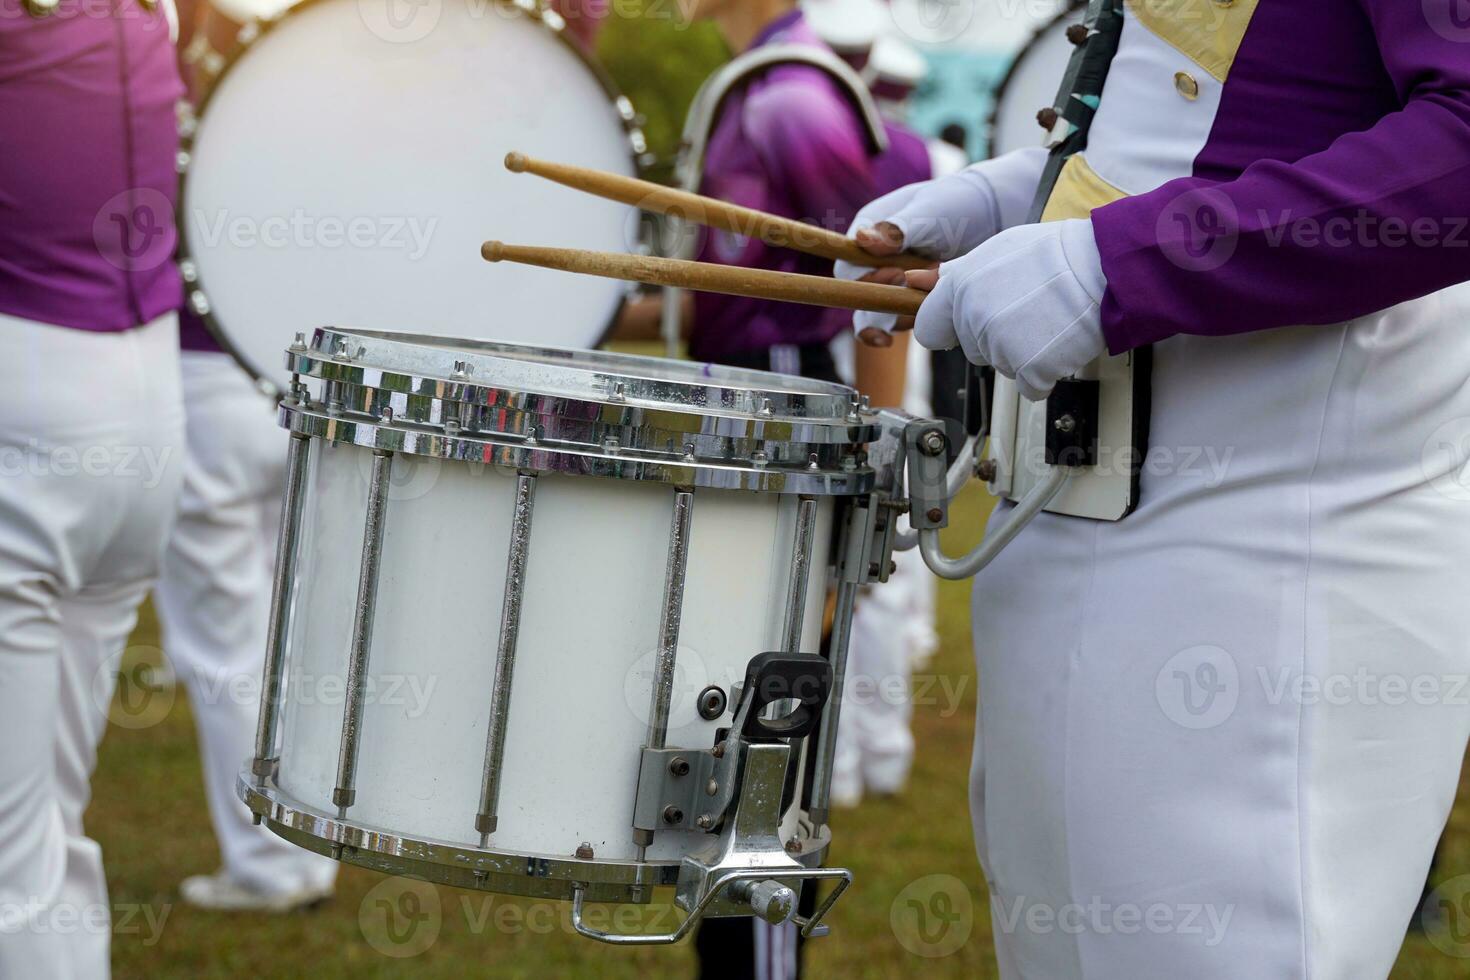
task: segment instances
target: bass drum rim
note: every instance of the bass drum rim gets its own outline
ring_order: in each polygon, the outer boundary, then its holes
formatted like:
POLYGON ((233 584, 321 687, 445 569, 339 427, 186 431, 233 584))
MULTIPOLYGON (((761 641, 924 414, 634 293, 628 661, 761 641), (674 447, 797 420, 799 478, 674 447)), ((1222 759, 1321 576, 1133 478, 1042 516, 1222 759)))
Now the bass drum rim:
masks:
MULTIPOLYGON (((222 82, 236 65, 260 40, 304 10, 339 0, 301 0, 268 17, 255 19, 240 28, 237 44, 210 79, 197 105, 184 98, 180 103, 179 193, 176 214, 177 263, 184 283, 184 310, 198 318, 212 338, 268 397, 278 401, 284 393, 269 374, 245 355, 216 316, 188 242, 186 216, 189 212, 188 180, 198 121, 204 118, 222 82)), ((574 55, 601 87, 620 119, 628 140, 629 158, 634 174, 642 177, 651 162, 644 133, 631 101, 620 91, 607 70, 565 33, 565 21, 555 11, 537 6, 533 0, 489 0, 501 9, 512 10, 539 25, 574 55)), ((618 301, 589 349, 600 348, 607 342, 627 301, 625 293, 618 301)))
POLYGON ((986 123, 986 159, 993 159, 1000 155, 995 148, 995 139, 1003 101, 1014 83, 1028 55, 1059 26, 1085 13, 1087 6, 1086 0, 1067 0, 1062 9, 1035 30, 1027 41, 1016 51, 1001 80, 994 89, 992 105, 986 123))

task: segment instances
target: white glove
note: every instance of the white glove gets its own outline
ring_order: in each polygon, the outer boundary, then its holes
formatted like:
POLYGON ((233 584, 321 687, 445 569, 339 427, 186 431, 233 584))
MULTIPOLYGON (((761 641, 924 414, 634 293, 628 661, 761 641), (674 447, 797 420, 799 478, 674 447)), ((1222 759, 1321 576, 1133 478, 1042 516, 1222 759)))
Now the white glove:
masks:
MULTIPOLYGON (((897 228, 903 237, 893 245, 944 260, 964 255, 995 234, 1026 220, 1048 153, 1039 147, 1020 150, 969 167, 941 179, 908 185, 872 201, 859 212, 849 230, 849 236, 887 221, 897 228)), ((859 333, 872 327, 891 334, 897 320, 896 316, 862 311, 854 314, 854 329, 859 333)), ((874 270, 838 260, 833 271, 839 279, 857 280, 874 270)))
POLYGON ((1107 286, 1090 220, 1075 219, 1016 227, 997 235, 966 255, 940 266, 937 284, 921 306, 916 319, 915 336, 923 346, 933 349, 961 347, 970 362, 992 365, 1001 374, 1016 381, 1022 396, 1035 401, 1045 398, 1058 380, 1070 376, 1108 350, 1101 326, 1100 304, 1107 286))

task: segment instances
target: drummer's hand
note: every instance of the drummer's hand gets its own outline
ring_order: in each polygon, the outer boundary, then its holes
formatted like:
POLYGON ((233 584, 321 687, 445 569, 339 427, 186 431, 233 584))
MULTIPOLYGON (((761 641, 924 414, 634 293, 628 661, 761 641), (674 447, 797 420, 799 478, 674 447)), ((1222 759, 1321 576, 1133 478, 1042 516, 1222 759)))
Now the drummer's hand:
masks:
POLYGON ((1001 374, 1016 381, 1022 396, 1035 401, 1047 396, 1057 381, 1071 375, 1108 351, 1101 326, 1100 305, 1107 286, 1090 220, 1076 219, 1018 227, 1002 232, 963 257, 940 265, 938 272, 922 270, 907 273, 907 285, 930 292, 916 317, 915 336, 924 347, 947 350, 958 345, 972 363, 991 365, 1001 374))
MULTIPOLYGON (((915 320, 914 316, 899 316, 857 310, 854 314, 854 327, 860 341, 866 346, 886 349, 894 344, 892 334, 914 329, 915 320)), ((905 270, 897 267, 882 267, 870 270, 857 281, 873 282, 885 285, 906 286, 905 270)), ((932 268, 937 269, 940 263, 936 262, 932 268)))
MULTIPOLYGON (((975 165, 940 179, 908 185, 875 200, 859 211, 848 233, 873 256, 889 256, 905 250, 933 257, 939 261, 960 257, 1009 225, 1023 220, 1046 158, 1045 151, 1020 151, 975 165)), ((865 343, 875 346, 888 346, 891 332, 913 328, 913 319, 860 311, 854 317, 854 329, 865 343)), ((833 272, 839 278, 901 285, 902 279, 895 267, 871 268, 838 261, 833 272)))

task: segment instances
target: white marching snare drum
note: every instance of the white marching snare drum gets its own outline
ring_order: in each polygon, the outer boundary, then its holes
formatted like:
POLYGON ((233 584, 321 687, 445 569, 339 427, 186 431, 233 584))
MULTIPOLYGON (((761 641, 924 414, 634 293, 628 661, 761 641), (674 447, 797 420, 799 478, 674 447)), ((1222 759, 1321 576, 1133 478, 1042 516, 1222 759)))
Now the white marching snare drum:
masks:
POLYGON ((1045 135, 1037 120, 1038 110, 1053 105, 1076 46, 1067 38, 1067 29, 1080 21, 1081 11, 1074 8, 1060 13, 1038 29, 1021 49, 997 88, 989 128, 989 156, 999 156, 1017 149, 1041 146, 1045 135))
POLYGON ((623 284, 594 277, 566 277, 548 270, 486 266, 478 249, 487 237, 626 252, 638 233, 635 208, 568 192, 550 183, 519 180, 501 165, 510 149, 632 176, 645 147, 631 106, 562 33, 562 18, 533 4, 462 0, 406 5, 394 0, 306 0, 267 22, 242 28, 240 47, 211 87, 196 117, 186 119, 181 211, 181 262, 191 307, 255 377, 284 386, 279 354, 294 335, 331 321, 385 329, 410 321, 436 334, 571 346, 599 344, 621 305, 623 284))
POLYGON ((487 890, 576 899, 578 929, 605 941, 634 941, 581 926, 582 900, 648 901, 650 885, 675 885, 689 917, 676 934, 636 941, 673 941, 702 916, 758 913, 777 920, 790 916, 791 883, 848 875, 822 867, 831 754, 853 600, 860 583, 885 577, 893 508, 879 505, 875 488, 890 474, 889 415, 863 412, 854 392, 840 385, 685 362, 326 328, 287 353, 295 381, 280 414, 293 436, 256 758, 241 778, 241 797, 283 837, 358 864, 487 890), (828 578, 838 584, 829 660, 820 656, 828 578), (808 803, 799 795, 801 765, 815 769, 808 803), (791 698, 800 702, 784 722, 769 717, 791 698))

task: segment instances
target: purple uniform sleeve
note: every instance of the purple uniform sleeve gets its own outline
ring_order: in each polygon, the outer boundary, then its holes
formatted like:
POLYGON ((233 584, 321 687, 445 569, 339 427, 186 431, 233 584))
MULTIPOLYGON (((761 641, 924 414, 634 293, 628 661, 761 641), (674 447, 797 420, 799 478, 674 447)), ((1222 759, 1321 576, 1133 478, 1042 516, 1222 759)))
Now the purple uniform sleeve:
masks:
POLYGON ((859 208, 876 196, 868 151, 860 129, 852 125, 853 111, 825 78, 814 84, 810 70, 774 80, 747 100, 743 119, 744 127, 774 184, 783 188, 798 217, 830 229, 845 231, 859 208))
POLYGON ((1217 183, 1197 176, 1172 181, 1151 192, 1096 209, 1092 219, 1109 287, 1102 306, 1103 329, 1114 354, 1177 334, 1225 335, 1297 324, 1328 324, 1364 316, 1470 278, 1470 97, 1470 26, 1454 22, 1452 0, 1437 5, 1408 0, 1361 0, 1399 107, 1364 131, 1343 133, 1323 149, 1290 162, 1258 159, 1233 179, 1217 183), (1430 15, 1430 7, 1444 7, 1443 24, 1430 15))

